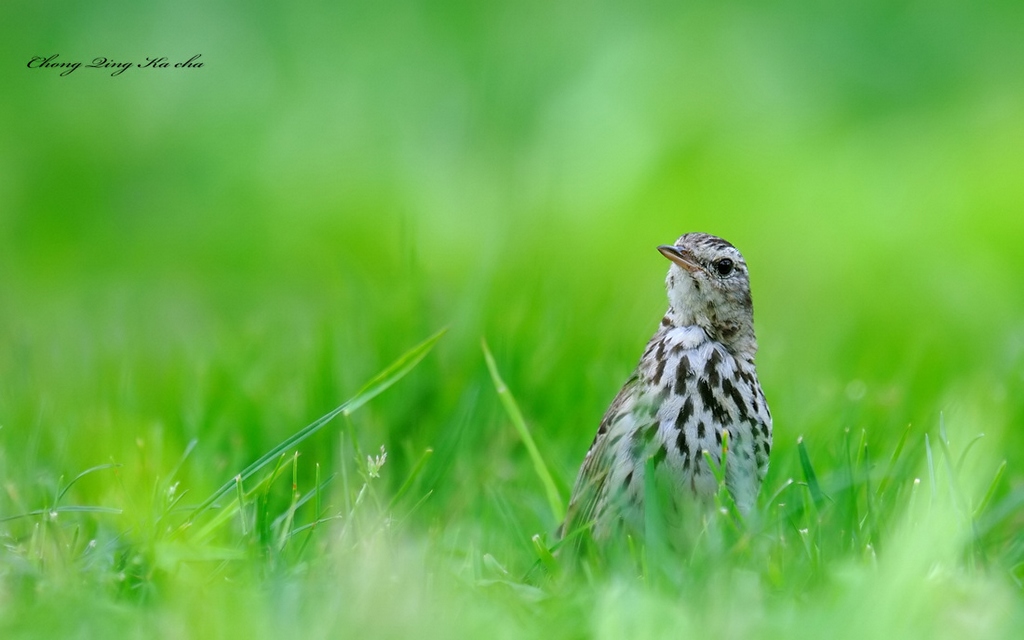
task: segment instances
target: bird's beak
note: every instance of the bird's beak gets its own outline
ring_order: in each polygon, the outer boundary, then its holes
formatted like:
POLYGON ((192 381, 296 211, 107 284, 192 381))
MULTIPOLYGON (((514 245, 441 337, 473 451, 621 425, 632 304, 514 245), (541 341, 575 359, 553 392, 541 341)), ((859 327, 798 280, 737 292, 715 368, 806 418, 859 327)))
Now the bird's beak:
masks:
POLYGON ((691 273, 697 271, 699 268, 691 253, 676 246, 668 245, 662 245, 657 248, 664 256, 674 263, 691 273))

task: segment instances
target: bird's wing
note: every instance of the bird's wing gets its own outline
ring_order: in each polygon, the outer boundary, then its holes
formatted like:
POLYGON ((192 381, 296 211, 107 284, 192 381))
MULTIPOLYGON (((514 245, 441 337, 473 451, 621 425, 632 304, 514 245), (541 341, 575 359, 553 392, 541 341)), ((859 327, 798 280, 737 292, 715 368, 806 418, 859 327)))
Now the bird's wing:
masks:
POLYGON ((598 432, 582 463, 566 513, 566 518, 560 529, 560 537, 565 538, 582 529, 588 529, 593 523, 596 509, 606 493, 606 483, 613 468, 614 456, 614 448, 620 439, 626 435, 621 429, 614 429, 613 424, 627 404, 636 400, 640 379, 639 372, 635 372, 621 389, 602 419, 598 432))

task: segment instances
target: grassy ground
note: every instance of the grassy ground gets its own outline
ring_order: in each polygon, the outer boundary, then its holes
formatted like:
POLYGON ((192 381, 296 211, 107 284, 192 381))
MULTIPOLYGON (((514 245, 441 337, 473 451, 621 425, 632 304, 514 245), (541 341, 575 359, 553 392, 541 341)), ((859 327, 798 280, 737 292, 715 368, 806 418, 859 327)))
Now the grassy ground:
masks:
POLYGON ((704 2, 636 8, 532 3, 512 7, 451 3, 348 3, 304 15, 289 9, 111 3, 58 14, 35 5, 4 5, 0 158, 0 637, 539 637, 1019 637, 1024 627, 1024 255, 1022 17, 1016 3, 919 7, 877 2, 841 10, 795 1, 773 8, 704 2), (759 372, 776 420, 771 469, 754 518, 705 515, 689 553, 668 552, 657 536, 606 564, 576 572, 547 557, 558 512, 485 363, 482 338, 526 422, 558 499, 564 500, 602 413, 630 372, 664 309, 664 260, 653 248, 693 229, 716 233, 739 245, 751 266, 759 341, 759 372), (24 68, 31 56, 56 53, 65 59, 203 56, 202 69, 57 72, 24 68), (308 433, 301 430, 351 397, 346 411, 308 433))

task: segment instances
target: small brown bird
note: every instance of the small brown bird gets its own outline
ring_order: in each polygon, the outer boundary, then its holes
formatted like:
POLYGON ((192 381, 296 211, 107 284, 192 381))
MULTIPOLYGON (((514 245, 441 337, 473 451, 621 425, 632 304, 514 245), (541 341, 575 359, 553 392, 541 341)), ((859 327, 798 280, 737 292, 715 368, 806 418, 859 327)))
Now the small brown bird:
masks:
POLYGON ((747 265, 738 249, 723 239, 705 233, 687 233, 672 244, 657 247, 671 262, 666 281, 670 306, 635 369, 606 412, 578 474, 562 530, 563 536, 588 526, 593 540, 606 539, 624 524, 643 530, 646 468, 652 468, 659 483, 670 497, 693 496, 707 503, 718 491, 717 482, 704 456, 705 450, 720 465, 724 433, 728 433, 725 482, 741 513, 751 511, 768 467, 772 438, 772 419, 756 373, 754 359, 757 349, 747 265))

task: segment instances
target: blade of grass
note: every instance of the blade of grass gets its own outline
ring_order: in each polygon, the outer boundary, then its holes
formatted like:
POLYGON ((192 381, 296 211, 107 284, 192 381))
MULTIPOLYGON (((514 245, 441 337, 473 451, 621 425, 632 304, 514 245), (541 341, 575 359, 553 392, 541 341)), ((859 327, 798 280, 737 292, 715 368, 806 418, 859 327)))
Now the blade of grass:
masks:
POLYGON ((845 487, 835 494, 844 515, 846 529, 849 533, 850 549, 856 548, 859 543, 859 528, 858 523, 860 518, 857 502, 857 494, 859 490, 857 484, 857 477, 852 454, 850 450, 851 444, 851 434, 848 428, 843 436, 844 473, 845 487))
MULTIPOLYGON (((236 475, 240 481, 246 481, 280 456, 285 451, 294 447, 320 430, 334 418, 341 414, 350 414, 370 400, 384 391, 411 371, 430 351, 448 329, 444 328, 403 354, 399 358, 373 378, 354 396, 323 416, 287 438, 236 475)), ((232 478, 196 507, 182 526, 187 527, 219 499, 235 487, 236 480, 232 478)))
POLYGON ((308 531, 314 530, 318 525, 335 520, 340 520, 344 518, 341 514, 322 518, 298 527, 291 531, 288 536, 289 540, 299 534, 308 531))
POLYGON ((967 443, 958 460, 955 467, 956 471, 958 474, 962 471, 967 455, 975 445, 985 437, 985 433, 979 433, 967 443))
POLYGON ((368 469, 366 463, 366 458, 363 453, 357 437, 355 425, 351 418, 349 413, 344 413, 344 433, 351 444, 356 470, 365 480, 368 476, 368 469))
POLYGON ((184 451, 173 468, 167 476, 167 482, 170 483, 177 475, 188 458, 199 442, 198 438, 192 438, 186 446, 184 451))
MULTIPOLYGON (((1011 493, 985 512, 975 525, 975 536, 981 536, 986 535, 993 529, 1010 519, 1018 517, 1024 507, 1024 491, 1011 491, 1011 493)), ((1001 476, 1001 471, 996 473, 1001 476)))
MULTIPOLYGON (((321 473, 321 468, 319 462, 315 466, 315 476, 314 495, 315 499, 314 506, 314 519, 319 519, 322 512, 322 494, 321 473)), ((328 483, 334 476, 333 474, 328 479, 328 483)))
POLYGON ((782 495, 786 491, 795 485, 793 478, 788 478, 776 491, 772 496, 766 503, 768 505, 775 505, 777 501, 782 495))
POLYGON ((971 516, 976 520, 982 514, 991 500, 1007 468, 1007 461, 1004 459, 998 468, 993 479, 988 488, 983 498, 971 516))
POLYGON ((485 341, 482 341, 482 347, 494 386, 505 409, 528 451, 534 467, 535 472, 543 484, 554 520, 558 522, 564 521, 565 513, 564 506, 553 479, 526 425, 525 421, 514 397, 501 377, 494 359, 485 341))
POLYGON ((550 549, 543 543, 539 534, 535 534, 531 539, 531 543, 536 554, 549 573, 554 574, 558 573, 559 565, 552 554, 550 549))
POLYGON ((292 479, 291 488, 291 497, 288 508, 280 515, 268 524, 267 531, 278 530, 276 545, 277 551, 283 549, 288 532, 293 528, 295 513, 298 507, 298 501, 301 497, 298 487, 298 466, 299 452, 295 451, 291 458, 292 479))
POLYGON ((818 481, 802 438, 800 437, 797 444, 800 464, 806 480, 808 488, 811 494, 813 503, 816 509, 823 502, 824 496, 819 486, 818 481))
POLYGON ((314 488, 303 494, 296 499, 289 510, 277 516, 271 524, 272 528, 279 528, 286 524, 286 520, 293 518, 294 512, 307 504, 310 500, 314 500, 314 508, 316 512, 314 520, 320 517, 320 497, 323 490, 336 476, 335 474, 329 475, 325 480, 321 480, 319 466, 317 466, 314 488))
POLYGON ((406 511, 397 519, 392 519, 390 526, 391 530, 395 532, 400 531, 402 527, 404 527, 412 515, 416 513, 419 509, 433 494, 433 490, 428 491, 421 497, 406 511))
POLYGON ((443 335, 447 332, 447 328, 443 328, 419 344, 407 351, 388 367, 365 384, 356 395, 341 407, 342 412, 349 415, 369 401, 387 389, 411 371, 428 354, 443 335))
POLYGON ((717 487, 715 502, 720 511, 728 515, 729 523, 735 531, 737 526, 743 523, 744 519, 737 506, 727 483, 727 469, 730 443, 729 433, 726 429, 722 434, 722 441, 719 461, 717 463, 708 449, 703 450, 702 454, 707 465, 716 481, 717 487))
POLYGON ((863 449, 863 454, 862 459, 864 464, 862 474, 862 480, 864 488, 864 503, 865 515, 864 517, 867 528, 867 533, 865 549, 870 549, 871 557, 874 558, 875 550, 880 543, 880 539, 878 535, 878 523, 876 511, 872 498, 873 494, 870 487, 871 477, 869 471, 871 467, 871 461, 866 440, 862 439, 863 449))
MULTIPOLYGON (((195 543, 206 539, 213 534, 216 530, 227 522, 244 503, 236 499, 231 501, 218 510, 213 516, 200 527, 190 530, 190 539, 195 543)), ((271 473, 264 476, 253 486, 243 492, 243 497, 258 501, 260 495, 284 473, 285 468, 278 464, 271 473)), ((237 480, 233 480, 233 487, 237 488, 237 480)), ((179 532, 184 529, 185 525, 178 528, 179 532)))
POLYGON ((954 466, 954 463, 949 441, 946 432, 944 421, 944 414, 940 411, 939 418, 939 430, 940 434, 939 443, 948 476, 950 495, 953 504, 959 511, 965 502, 960 485, 960 480, 957 471, 954 466))
MULTIPOLYGON (((646 569, 650 570, 660 566, 660 560, 668 556, 667 544, 666 523, 663 513, 662 506, 663 495, 658 489, 658 485, 655 473, 655 465, 653 456, 645 460, 644 477, 644 524, 643 549, 646 569)), ((650 573, 646 573, 648 580, 654 577, 650 573)))
POLYGON ((433 453, 433 449, 427 448, 417 461, 409 475, 395 494, 390 501, 388 509, 391 510, 410 488, 422 470, 433 453))
POLYGON ((39 509, 11 516, 7 516, 0 518, 0 523, 16 520, 21 518, 58 513, 68 513, 72 512, 81 513, 101 513, 119 515, 123 513, 121 509, 98 506, 76 505, 65 506, 45 509, 39 509))
MULTIPOLYGON (((264 544, 271 540, 270 522, 269 515, 270 490, 276 479, 284 475, 287 470, 286 462, 289 458, 297 462, 298 454, 297 450, 292 456, 281 455, 273 470, 269 475, 270 480, 262 483, 258 489, 253 491, 253 532, 257 540, 264 544)), ((294 497, 294 488, 291 493, 294 497)))
POLYGON ((888 466, 884 476, 882 478, 876 491, 876 496, 879 497, 884 493, 891 483, 897 462, 907 441, 912 425, 908 424, 896 446, 890 458, 888 466))
POLYGON ((928 434, 926 433, 924 437, 928 470, 929 474, 929 481, 931 489, 931 501, 933 505, 937 497, 937 491, 934 464, 934 460, 931 448, 930 441, 928 434))
POLYGON ((246 519, 244 492, 242 486, 242 481, 240 476, 236 476, 235 481, 235 485, 237 498, 238 510, 240 517, 241 527, 243 537, 248 535, 246 519))
POLYGON ((59 501, 76 482, 86 476, 94 472, 107 469, 121 467, 122 465, 118 463, 109 463, 107 464, 98 465, 87 469, 78 474, 59 491, 56 497, 55 503, 59 501))
POLYGON ((865 460, 864 456, 866 453, 867 441, 866 443, 867 435, 867 430, 862 428, 856 450, 857 456, 854 462, 854 469, 864 469, 865 460))
POLYGON ((915 478, 910 488, 910 495, 907 504, 906 512, 911 516, 911 524, 917 523, 913 518, 915 514, 915 507, 917 503, 917 497, 919 493, 921 482, 920 478, 915 478))

